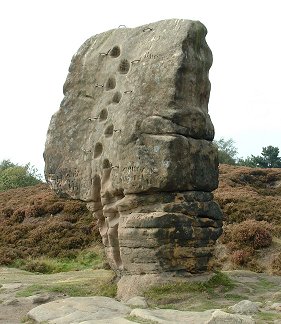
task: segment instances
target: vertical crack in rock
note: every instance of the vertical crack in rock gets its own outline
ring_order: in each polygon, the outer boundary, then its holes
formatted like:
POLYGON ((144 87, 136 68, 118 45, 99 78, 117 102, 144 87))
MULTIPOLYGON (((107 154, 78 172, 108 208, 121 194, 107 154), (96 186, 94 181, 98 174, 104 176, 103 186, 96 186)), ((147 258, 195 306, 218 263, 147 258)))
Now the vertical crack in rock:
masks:
POLYGON ((88 207, 97 221, 110 265, 120 275, 133 275, 167 273, 199 273, 207 270, 215 242, 222 232, 222 214, 211 193, 218 186, 218 162, 216 149, 212 143, 214 130, 208 111, 210 85, 208 74, 212 61, 212 54, 205 40, 206 28, 198 21, 171 19, 131 29, 125 28, 112 30, 92 37, 86 41, 73 57, 64 87, 64 97, 59 110, 51 119, 45 147, 45 175, 52 188, 59 194, 86 201, 88 207))

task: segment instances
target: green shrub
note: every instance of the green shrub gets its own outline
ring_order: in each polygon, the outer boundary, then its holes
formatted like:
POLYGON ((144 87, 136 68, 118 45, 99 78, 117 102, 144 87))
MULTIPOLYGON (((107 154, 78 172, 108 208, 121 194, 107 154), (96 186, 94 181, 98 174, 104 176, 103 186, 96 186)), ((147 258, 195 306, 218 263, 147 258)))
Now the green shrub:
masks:
POLYGON ((37 172, 35 168, 29 164, 22 166, 13 163, 8 160, 3 160, 0 165, 0 192, 3 191, 14 188, 30 186, 37 184, 41 182, 41 176, 37 172))

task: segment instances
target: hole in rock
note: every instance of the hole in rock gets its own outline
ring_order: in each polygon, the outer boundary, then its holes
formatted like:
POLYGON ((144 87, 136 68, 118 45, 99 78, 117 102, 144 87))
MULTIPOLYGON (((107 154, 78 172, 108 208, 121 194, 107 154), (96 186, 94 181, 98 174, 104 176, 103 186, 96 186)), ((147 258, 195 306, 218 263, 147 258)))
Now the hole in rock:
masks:
POLYGON ((103 149, 103 147, 101 143, 99 142, 97 143, 96 143, 94 151, 94 158, 97 158, 101 156, 103 149))
POLYGON ((121 99, 122 95, 120 92, 116 92, 113 97, 112 99, 113 103, 119 103, 121 99))
POLYGON ((96 173, 92 179, 92 187, 93 193, 92 191, 93 197, 93 201, 100 201, 101 199, 100 195, 101 185, 101 180, 99 175, 97 174, 96 173))
POLYGON ((113 132, 114 128, 112 124, 108 126, 107 127, 104 132, 105 137, 109 137, 113 135, 113 132))
POLYGON ((111 165, 108 159, 104 159, 102 164, 102 168, 105 169, 111 168, 111 165))
POLYGON ((116 86, 116 82, 115 78, 112 77, 108 79, 106 85, 106 90, 111 90, 115 88, 116 86))
POLYGON ((118 57, 120 54, 120 50, 119 46, 115 46, 111 49, 110 53, 110 56, 114 58, 118 57))
POLYGON ((124 59, 122 60, 121 61, 119 67, 119 69, 118 69, 121 74, 127 74, 130 68, 130 64, 128 60, 124 59))
POLYGON ((108 113, 107 109, 103 109, 100 113, 99 118, 100 121, 105 121, 107 119, 108 113))

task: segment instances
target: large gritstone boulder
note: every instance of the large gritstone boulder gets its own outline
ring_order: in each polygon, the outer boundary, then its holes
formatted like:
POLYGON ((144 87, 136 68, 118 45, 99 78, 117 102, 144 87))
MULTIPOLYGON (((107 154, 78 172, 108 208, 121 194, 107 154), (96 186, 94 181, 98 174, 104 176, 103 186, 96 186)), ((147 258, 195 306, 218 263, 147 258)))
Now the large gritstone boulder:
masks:
POLYGON ((213 144, 214 129, 208 113, 210 86, 208 72, 212 62, 212 54, 205 40, 206 28, 198 21, 171 19, 135 28, 119 28, 94 36, 87 40, 73 57, 64 87, 64 98, 58 111, 52 118, 48 132, 44 156, 46 164, 45 171, 46 178, 57 193, 88 202, 88 206, 97 220, 110 265, 114 270, 122 275, 156 274, 165 272, 184 273, 197 273, 207 270, 215 242, 222 232, 222 214, 211 193, 218 186, 218 164, 217 151, 213 144))

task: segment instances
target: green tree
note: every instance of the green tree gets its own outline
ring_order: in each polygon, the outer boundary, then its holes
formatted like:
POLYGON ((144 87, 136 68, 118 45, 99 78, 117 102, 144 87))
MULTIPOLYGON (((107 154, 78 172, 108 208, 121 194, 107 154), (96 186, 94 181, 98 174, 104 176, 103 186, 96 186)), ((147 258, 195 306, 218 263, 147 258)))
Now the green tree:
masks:
POLYGON ((279 157, 279 149, 278 147, 274 147, 270 145, 271 146, 264 147, 263 146, 261 155, 256 156, 252 155, 244 160, 243 159, 239 160, 239 164, 242 165, 253 167, 270 168, 281 168, 281 157, 279 157))
POLYGON ((258 159, 258 163, 261 167, 270 168, 277 168, 281 167, 281 157, 279 157, 279 149, 278 147, 268 146, 262 148, 261 158, 258 159))
POLYGON ((237 165, 242 166, 253 167, 257 167, 256 163, 253 158, 254 156, 252 155, 244 159, 243 158, 239 158, 237 162, 237 165))
POLYGON ((233 165, 236 164, 237 154, 237 148, 235 147, 235 143, 233 139, 231 138, 227 140, 223 138, 218 139, 220 140, 215 140, 214 143, 217 146, 218 150, 218 155, 219 163, 229 164, 233 165))
POLYGON ((36 168, 29 163, 24 166, 21 166, 13 163, 9 160, 3 160, 0 165, 0 192, 3 191, 14 188, 21 187, 31 186, 42 182, 41 176, 38 172, 36 168))
POLYGON ((0 172, 10 167, 15 167, 16 165, 9 160, 2 160, 1 164, 0 165, 0 172))

